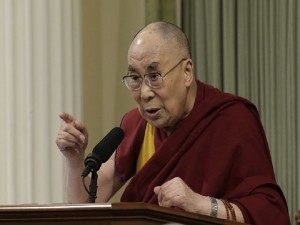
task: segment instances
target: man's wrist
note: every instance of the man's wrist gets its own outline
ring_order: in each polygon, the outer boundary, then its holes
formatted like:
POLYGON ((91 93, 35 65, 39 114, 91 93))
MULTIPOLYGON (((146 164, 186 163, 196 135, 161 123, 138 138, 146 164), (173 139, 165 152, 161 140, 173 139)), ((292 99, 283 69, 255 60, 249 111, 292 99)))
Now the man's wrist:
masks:
POLYGON ((215 217, 217 217, 218 213, 218 204, 217 199, 213 197, 209 197, 211 202, 211 209, 210 216, 215 217))

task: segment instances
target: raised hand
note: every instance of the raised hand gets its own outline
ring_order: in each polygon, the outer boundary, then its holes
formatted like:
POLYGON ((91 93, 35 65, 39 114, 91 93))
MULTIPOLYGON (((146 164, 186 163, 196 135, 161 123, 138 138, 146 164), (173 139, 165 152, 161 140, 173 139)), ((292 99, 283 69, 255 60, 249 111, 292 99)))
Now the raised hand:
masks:
POLYGON ((86 128, 83 123, 77 120, 71 115, 67 113, 64 112, 60 114, 60 117, 65 123, 61 125, 60 129, 57 136, 56 143, 58 147, 62 153, 69 161, 69 163, 75 164, 81 163, 84 159, 84 152, 87 146, 88 142, 88 133, 86 128))

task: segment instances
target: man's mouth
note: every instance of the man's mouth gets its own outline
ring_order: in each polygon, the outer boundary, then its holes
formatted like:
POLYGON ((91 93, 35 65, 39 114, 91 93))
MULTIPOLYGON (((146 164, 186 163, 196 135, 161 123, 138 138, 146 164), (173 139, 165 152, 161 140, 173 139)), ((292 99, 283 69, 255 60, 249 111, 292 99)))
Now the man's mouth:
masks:
POLYGON ((148 118, 149 117, 151 119, 156 119, 158 117, 159 111, 161 109, 157 108, 148 108, 150 109, 146 109, 145 112, 148 118))

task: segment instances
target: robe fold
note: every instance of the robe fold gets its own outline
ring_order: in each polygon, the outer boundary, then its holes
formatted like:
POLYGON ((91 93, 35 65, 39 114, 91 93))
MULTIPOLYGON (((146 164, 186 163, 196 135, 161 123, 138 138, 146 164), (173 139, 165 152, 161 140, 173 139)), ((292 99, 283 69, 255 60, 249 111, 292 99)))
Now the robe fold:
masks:
POLYGON ((247 223, 262 225, 286 225, 290 224, 285 200, 281 190, 276 182, 267 141, 256 107, 249 101, 243 98, 222 92, 197 80, 197 95, 193 109, 187 117, 178 123, 172 134, 168 136, 160 129, 155 129, 155 153, 136 174, 136 163, 144 136, 146 123, 136 108, 125 115, 122 121, 121 126, 125 133, 125 137, 116 153, 116 174, 124 181, 131 179, 122 196, 121 201, 126 202, 142 202, 158 204, 157 197, 152 189, 175 177, 180 177, 193 191, 205 196, 211 196, 225 199, 238 205, 242 212, 247 223))

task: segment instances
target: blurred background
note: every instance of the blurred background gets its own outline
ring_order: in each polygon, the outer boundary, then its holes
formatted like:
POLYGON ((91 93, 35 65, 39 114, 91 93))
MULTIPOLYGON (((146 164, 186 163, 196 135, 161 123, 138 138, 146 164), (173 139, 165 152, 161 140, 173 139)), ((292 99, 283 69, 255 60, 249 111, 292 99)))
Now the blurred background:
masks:
MULTIPOLYGON (((268 139, 277 181, 282 188, 287 200, 292 221, 300 202, 299 148, 300 144, 300 90, 300 0, 124 0, 0 0, 0 138, 1 148, 0 167, 1 171, 0 194, 0 204, 55 203, 65 202, 64 177, 64 160, 54 142, 60 125, 59 113, 63 111, 69 112, 85 123, 89 131, 89 152, 113 127, 118 126, 124 113, 135 106, 121 80, 127 69, 127 49, 134 35, 147 24, 154 21, 163 20, 177 24, 185 31, 190 40, 196 75, 201 81, 212 84, 224 91, 234 93, 250 99, 258 108, 268 139)), ((118 201, 119 193, 110 201, 118 201)))

